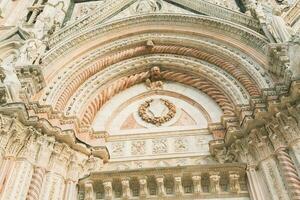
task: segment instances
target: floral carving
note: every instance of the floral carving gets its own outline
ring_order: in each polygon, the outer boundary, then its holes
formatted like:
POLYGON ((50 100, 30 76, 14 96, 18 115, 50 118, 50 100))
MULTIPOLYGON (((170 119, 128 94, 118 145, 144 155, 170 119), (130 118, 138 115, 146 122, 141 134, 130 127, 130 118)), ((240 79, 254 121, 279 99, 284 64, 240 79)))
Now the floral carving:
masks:
POLYGON ((188 147, 187 148, 187 143, 186 139, 182 138, 177 138, 174 143, 175 147, 175 151, 178 152, 182 152, 187 151, 188 147))
POLYGON ((113 143, 112 148, 112 153, 115 155, 122 155, 123 153, 124 148, 124 144, 122 143, 113 143))
POLYGON ((132 144, 131 148, 132 154, 133 155, 140 155, 145 154, 145 143, 146 145, 145 141, 133 141, 132 144))
POLYGON ((161 126, 162 124, 167 122, 169 121, 175 116, 176 112, 176 108, 174 104, 169 101, 164 99, 160 99, 163 103, 168 109, 168 113, 166 115, 162 116, 150 116, 147 111, 153 101, 153 99, 149 100, 148 100, 139 107, 138 112, 139 115, 143 121, 153 124, 157 126, 161 126))
POLYGON ((167 140, 165 139, 159 139, 157 140, 153 140, 153 153, 156 154, 163 153, 167 153, 168 149, 167 140))

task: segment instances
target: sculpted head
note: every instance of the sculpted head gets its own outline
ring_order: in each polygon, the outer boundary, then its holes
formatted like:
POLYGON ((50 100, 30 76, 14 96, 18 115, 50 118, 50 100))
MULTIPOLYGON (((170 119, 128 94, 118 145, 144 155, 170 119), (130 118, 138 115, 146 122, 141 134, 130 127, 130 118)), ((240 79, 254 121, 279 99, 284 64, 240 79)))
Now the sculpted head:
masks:
POLYGON ((154 78, 159 78, 160 76, 160 68, 157 66, 155 66, 151 68, 150 73, 151 77, 154 78))

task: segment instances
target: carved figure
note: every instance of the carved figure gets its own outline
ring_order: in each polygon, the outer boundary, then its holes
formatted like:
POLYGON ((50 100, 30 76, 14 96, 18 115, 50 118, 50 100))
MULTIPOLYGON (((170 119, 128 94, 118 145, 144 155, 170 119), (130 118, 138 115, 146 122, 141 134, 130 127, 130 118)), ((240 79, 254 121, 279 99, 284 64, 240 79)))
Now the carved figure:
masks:
POLYGON ((216 149, 215 150, 215 157, 219 163, 223 164, 224 162, 225 164, 226 154, 227 150, 226 147, 222 147, 224 148, 216 149))
POLYGON ((156 12, 160 10, 162 5, 160 4, 162 3, 157 0, 139 0, 136 7, 135 8, 135 12, 138 13, 147 13, 156 12))
POLYGON ((17 62, 16 65, 26 65, 39 64, 42 54, 43 55, 46 48, 46 46, 40 40, 34 39, 33 40, 29 40, 21 47, 20 52, 20 57, 17 62))
POLYGON ((55 5, 47 4, 42 13, 38 17, 35 24, 34 29, 34 33, 37 39, 43 39, 47 36, 50 35, 55 32, 56 28, 61 26, 65 16, 65 13, 63 9, 64 5, 65 4, 61 1, 55 5))
POLYGON ((150 76, 146 81, 146 86, 151 89, 155 90, 156 89, 162 89, 163 85, 163 82, 161 81, 162 77, 161 76, 161 72, 159 67, 155 66, 156 67, 152 67, 150 71, 150 76))
POLYGON ((17 76, 17 74, 15 70, 15 65, 17 58, 15 54, 10 54, 12 55, 7 56, 2 62, 1 66, 4 72, 5 76, 3 83, 6 85, 9 90, 13 100, 19 100, 19 94, 21 90, 21 84, 17 76))

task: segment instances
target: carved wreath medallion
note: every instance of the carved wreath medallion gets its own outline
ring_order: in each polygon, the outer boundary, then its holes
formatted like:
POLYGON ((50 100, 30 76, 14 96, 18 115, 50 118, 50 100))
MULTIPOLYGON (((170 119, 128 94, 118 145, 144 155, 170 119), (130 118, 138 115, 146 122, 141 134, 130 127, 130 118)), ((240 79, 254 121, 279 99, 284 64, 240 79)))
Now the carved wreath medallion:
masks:
POLYGON ((167 100, 163 99, 159 99, 162 103, 168 110, 168 111, 165 115, 161 116, 157 116, 150 111, 149 113, 149 109, 151 105, 151 104, 154 100, 153 99, 145 101, 143 104, 141 104, 138 110, 138 113, 142 120, 148 123, 149 123, 153 124, 157 126, 161 126, 162 124, 167 122, 169 121, 175 116, 176 112, 176 108, 174 104, 167 100))

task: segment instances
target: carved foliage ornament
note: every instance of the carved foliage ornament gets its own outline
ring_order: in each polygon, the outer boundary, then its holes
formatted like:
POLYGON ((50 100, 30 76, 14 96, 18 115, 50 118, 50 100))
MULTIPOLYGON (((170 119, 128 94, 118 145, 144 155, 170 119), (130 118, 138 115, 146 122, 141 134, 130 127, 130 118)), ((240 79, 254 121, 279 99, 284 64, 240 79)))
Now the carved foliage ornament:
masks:
POLYGON ((148 100, 139 107, 138 112, 139 115, 143 121, 153 124, 157 126, 161 126, 162 124, 167 122, 169 121, 175 116, 176 112, 176 108, 174 104, 169 101, 164 99, 160 99, 160 100, 163 104, 165 106, 168 108, 168 113, 162 116, 158 116, 153 112, 150 110, 150 111, 152 115, 148 114, 149 107, 151 109, 151 104, 154 100, 152 99, 150 100, 148 100))

